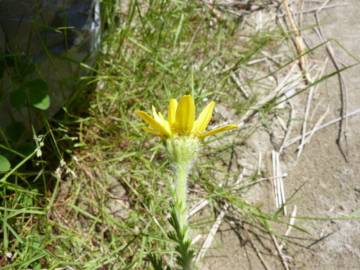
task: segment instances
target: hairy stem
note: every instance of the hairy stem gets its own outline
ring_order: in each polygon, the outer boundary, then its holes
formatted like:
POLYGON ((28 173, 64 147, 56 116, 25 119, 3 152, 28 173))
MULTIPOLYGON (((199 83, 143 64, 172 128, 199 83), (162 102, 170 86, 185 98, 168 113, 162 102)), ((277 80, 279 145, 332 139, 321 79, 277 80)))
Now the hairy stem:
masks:
POLYGON ((175 209, 180 228, 184 234, 185 238, 188 238, 188 233, 187 210, 187 181, 191 165, 191 162, 176 162, 176 169, 175 192, 175 209))

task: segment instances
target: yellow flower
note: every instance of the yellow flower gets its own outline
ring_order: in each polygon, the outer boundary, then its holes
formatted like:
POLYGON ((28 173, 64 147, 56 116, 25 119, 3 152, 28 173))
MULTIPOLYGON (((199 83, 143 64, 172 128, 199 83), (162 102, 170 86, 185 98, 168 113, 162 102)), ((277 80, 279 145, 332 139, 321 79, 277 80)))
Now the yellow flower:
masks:
POLYGON ((225 131, 236 129, 237 125, 227 125, 208 131, 206 129, 211 119, 215 104, 214 100, 205 107, 196 120, 195 121, 196 111, 193 97, 190 95, 181 96, 179 104, 176 99, 171 99, 169 103, 167 121, 161 113, 158 113, 154 107, 152 107, 153 116, 143 111, 136 111, 137 116, 146 122, 150 126, 143 129, 147 132, 164 138, 168 138, 180 136, 197 137, 195 138, 203 139, 209 136, 225 131))

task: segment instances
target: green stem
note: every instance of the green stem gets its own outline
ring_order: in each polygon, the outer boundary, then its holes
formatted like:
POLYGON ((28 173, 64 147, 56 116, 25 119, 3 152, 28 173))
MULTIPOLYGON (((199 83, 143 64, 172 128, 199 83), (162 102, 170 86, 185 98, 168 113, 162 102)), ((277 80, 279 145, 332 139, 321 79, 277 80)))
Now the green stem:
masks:
POLYGON ((175 209, 180 228, 186 238, 188 237, 188 233, 187 210, 187 181, 191 165, 191 162, 176 162, 176 170, 175 193, 175 209))
POLYGON ((187 182, 191 167, 197 156, 200 145, 199 139, 194 138, 184 136, 186 137, 180 137, 172 138, 166 141, 166 146, 175 167, 175 183, 173 192, 174 206, 171 212, 171 217, 170 222, 175 231, 169 234, 170 238, 177 242, 175 249, 177 251, 178 255, 176 259, 177 264, 182 267, 181 270, 193 270, 193 261, 194 253, 191 247, 191 240, 189 234, 189 226, 187 218, 187 182))

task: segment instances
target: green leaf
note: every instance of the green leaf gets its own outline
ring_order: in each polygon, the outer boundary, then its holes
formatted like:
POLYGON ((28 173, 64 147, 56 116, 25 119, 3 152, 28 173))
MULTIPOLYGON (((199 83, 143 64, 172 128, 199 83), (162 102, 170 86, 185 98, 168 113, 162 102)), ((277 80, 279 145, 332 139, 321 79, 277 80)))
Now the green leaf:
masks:
POLYGON ((4 156, 0 154, 0 173, 9 171, 11 169, 11 165, 8 159, 4 156))
POLYGON ((39 80, 34 80, 28 83, 27 84, 29 99, 30 104, 34 107, 41 110, 47 110, 50 106, 50 98, 48 92, 48 86, 46 82, 42 80, 38 79, 39 80))

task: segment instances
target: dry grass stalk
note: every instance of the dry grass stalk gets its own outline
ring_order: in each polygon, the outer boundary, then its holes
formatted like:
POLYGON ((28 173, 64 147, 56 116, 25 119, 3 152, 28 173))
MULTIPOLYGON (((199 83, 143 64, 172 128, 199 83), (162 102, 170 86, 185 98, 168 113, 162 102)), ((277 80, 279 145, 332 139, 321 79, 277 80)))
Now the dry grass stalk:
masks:
POLYGON ((306 84, 311 84, 311 79, 308 73, 307 68, 305 55, 306 47, 302 37, 301 32, 298 27, 291 10, 290 8, 290 4, 288 0, 283 0, 282 4, 285 15, 286 21, 290 31, 293 33, 292 41, 296 50, 296 51, 299 56, 299 66, 303 73, 303 75, 306 84))
POLYGON ((215 222, 209 232, 208 235, 203 244, 195 259, 195 261, 196 263, 200 261, 205 255, 207 251, 210 247, 218 230, 227 211, 228 207, 228 206, 226 203, 224 206, 217 217, 215 222))
POLYGON ((242 94, 244 98, 249 99, 250 96, 248 92, 240 81, 240 78, 237 77, 234 72, 231 72, 230 76, 233 81, 238 87, 239 90, 242 94))
POLYGON ((287 213, 285 203, 286 203, 284 187, 283 180, 283 175, 281 170, 280 163, 279 153, 275 151, 272 151, 272 155, 273 175, 273 183, 275 195, 276 208, 283 208, 284 214, 286 215, 287 213))
POLYGON ((329 105, 326 110, 321 116, 316 123, 310 134, 310 135, 307 136, 305 141, 304 142, 305 144, 309 143, 312 137, 315 133, 318 127, 320 127, 323 122, 328 114, 330 110, 329 105))
POLYGON ((200 201, 193 206, 190 210, 188 214, 188 218, 192 217, 193 216, 198 212, 208 205, 209 203, 209 201, 207 200, 202 200, 200 201))
POLYGON ((292 125, 294 117, 294 112, 295 112, 293 104, 289 101, 287 101, 288 106, 290 111, 289 112, 289 117, 287 123, 285 135, 284 135, 281 146, 279 150, 279 154, 281 154, 282 153, 284 149, 285 143, 288 139, 292 130, 292 125))
MULTIPOLYGON (((301 133, 302 131, 302 137, 301 142, 298 148, 297 158, 299 158, 302 153, 304 147, 306 143, 305 141, 306 137, 305 134, 307 130, 307 126, 308 118, 310 113, 311 105, 313 97, 314 91, 315 93, 319 86, 319 84, 318 84, 315 86, 311 87, 308 94, 303 123, 301 133)), ((324 64, 318 75, 317 77, 316 75, 316 80, 321 79, 324 74, 328 63, 328 59, 326 59, 324 64)))
MULTIPOLYGON (((295 223, 296 219, 297 210, 297 206, 295 205, 294 205, 292 213, 291 213, 289 222, 288 227, 284 235, 284 236, 288 236, 290 233, 295 223)), ((284 241, 279 247, 281 251, 285 245, 284 241)))
POLYGON ((271 238, 277 251, 279 257, 282 265, 285 270, 290 270, 289 265, 288 267, 287 261, 283 253, 282 254, 282 250, 279 245, 274 235, 272 234, 271 233, 271 238))

